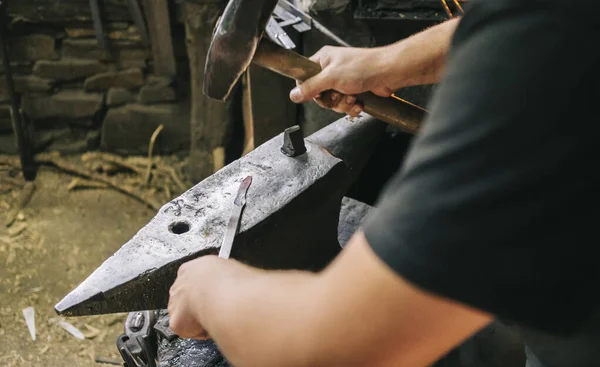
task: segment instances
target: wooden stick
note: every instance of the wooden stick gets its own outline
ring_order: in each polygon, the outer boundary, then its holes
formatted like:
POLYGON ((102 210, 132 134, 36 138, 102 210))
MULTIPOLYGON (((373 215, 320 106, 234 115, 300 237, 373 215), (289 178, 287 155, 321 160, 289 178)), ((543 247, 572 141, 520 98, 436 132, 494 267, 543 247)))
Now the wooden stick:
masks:
POLYGON ((148 161, 147 157, 135 156, 131 156, 133 157, 128 157, 127 160, 128 164, 140 166, 146 167, 148 163, 148 161))
POLYGON ((16 224, 10 227, 11 228, 7 231, 9 237, 15 237, 19 235, 27 229, 27 223, 25 222, 20 222, 16 224))
POLYGON ((176 172, 174 167, 168 166, 160 166, 155 169, 168 175, 182 192, 188 189, 188 186, 183 183, 176 172))
POLYGON ((212 151, 214 172, 216 172, 225 166, 225 151, 224 147, 221 146, 216 148, 212 151))
POLYGON ((11 185, 20 187, 24 185, 24 181, 19 179, 4 175, 2 176, 0 176, 0 183, 3 183, 11 185))
POLYGON ((66 188, 70 191, 79 188, 97 188, 101 189, 110 187, 105 183, 89 180, 81 178, 74 178, 69 184, 66 188))
POLYGON ((30 181, 24 184, 23 188, 19 194, 14 205, 8 212, 5 219, 5 226, 10 227, 14 222, 18 214, 29 202, 35 191, 36 187, 34 182, 30 181))
MULTIPOLYGON (((101 160, 121 166, 135 172, 141 176, 146 177, 148 168, 156 164, 155 171, 160 172, 171 178, 178 188, 182 191, 188 190, 188 186, 182 181, 174 167, 164 165, 159 161, 154 160, 152 156, 144 157, 129 157, 125 159, 119 156, 113 154, 101 152, 88 152, 81 157, 85 161, 89 161, 93 159, 101 160), (145 165, 145 168, 140 167, 145 165)), ((154 132, 161 132, 158 129, 154 132)))
POLYGON ((14 167, 20 167, 20 165, 18 157, 14 156, 2 155, 0 155, 0 164, 5 165, 13 166, 14 167))
POLYGON ((150 40, 154 65, 153 70, 156 75, 167 76, 172 76, 176 75, 176 61, 173 49, 173 44, 171 30, 169 8, 169 1, 165 0, 146 0, 142 2, 145 13, 148 30, 150 40))
POLYGON ((119 183, 116 179, 102 175, 85 168, 75 166, 67 162, 58 156, 49 154, 41 153, 36 157, 39 163, 51 164, 66 172, 68 172, 80 176, 102 182, 117 190, 130 196, 144 203, 154 210, 160 209, 161 205, 153 198, 148 196, 132 187, 119 183))
POLYGON ((143 175, 145 171, 141 168, 129 163, 127 160, 117 155, 101 152, 89 152, 82 155, 82 160, 85 162, 92 160, 100 160, 117 165, 132 171, 138 174, 143 175))
POLYGON ((144 182, 147 187, 149 187, 150 178, 152 166, 152 156, 155 143, 156 140, 161 131, 164 129, 164 125, 160 124, 155 130, 152 135, 149 143, 148 154, 148 164, 146 170, 146 172, 144 178, 144 182))
POLYGON ((136 165, 140 165, 146 166, 150 164, 156 165, 155 166, 153 171, 162 173, 170 177, 180 190, 184 191, 189 188, 180 178, 174 166, 164 165, 161 161, 153 159, 150 160, 146 157, 128 157, 127 160, 129 164, 136 165))
MULTIPOLYGON (((124 184, 113 178, 105 176, 87 168, 75 166, 53 153, 41 153, 36 156, 36 161, 39 163, 52 165, 66 172, 103 183, 145 204, 156 211, 162 206, 150 195, 139 190, 131 186, 124 184)), ((128 161, 118 156, 107 153, 93 152, 88 152, 86 159, 101 159, 121 166, 137 173, 143 175, 144 169, 128 162, 128 161)), ((186 187, 177 175, 173 167, 161 167, 161 170, 171 177, 178 187, 185 191, 186 187)), ((9 227, 13 222, 19 210, 23 208, 27 203, 28 199, 21 205, 17 205, 18 210, 11 209, 4 224, 9 227)), ((0 164, 4 164, 19 167, 20 163, 17 157, 0 155, 0 164)), ((33 184, 29 185, 26 183, 23 190, 24 191, 33 184)), ((149 163, 153 162, 150 158, 149 163)), ((31 196, 33 191, 28 194, 31 196)))
POLYGON ((255 148, 254 145, 254 122, 252 104, 252 96, 250 76, 250 69, 249 67, 243 75, 242 84, 243 88, 242 103, 243 123, 245 132, 244 139, 242 156, 244 156, 255 148))

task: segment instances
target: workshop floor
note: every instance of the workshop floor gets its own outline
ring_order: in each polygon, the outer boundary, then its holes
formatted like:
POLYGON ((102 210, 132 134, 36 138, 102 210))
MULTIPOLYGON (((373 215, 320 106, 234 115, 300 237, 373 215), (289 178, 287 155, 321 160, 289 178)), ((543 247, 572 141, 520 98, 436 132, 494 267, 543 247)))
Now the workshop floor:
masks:
MULTIPOLYGON (((119 362, 120 358, 115 346, 115 339, 123 330, 124 314, 74 318, 66 319, 86 335, 86 340, 79 340, 51 321, 57 317, 52 307, 125 242, 154 215, 153 211, 131 198, 109 189, 84 189, 70 192, 67 187, 73 177, 42 166, 36 181, 37 189, 10 232, 4 226, 0 227, 0 366, 109 366, 94 362, 99 357, 119 362), (35 308, 36 341, 31 340, 21 309, 30 306, 35 308)), ((13 191, 0 195, 0 217, 6 212, 17 193, 13 191)))

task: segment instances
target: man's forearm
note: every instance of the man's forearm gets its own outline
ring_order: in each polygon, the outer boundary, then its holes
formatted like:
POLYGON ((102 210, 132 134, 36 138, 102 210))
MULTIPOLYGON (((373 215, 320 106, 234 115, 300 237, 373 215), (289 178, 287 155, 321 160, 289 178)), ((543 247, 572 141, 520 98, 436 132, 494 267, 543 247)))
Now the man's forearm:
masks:
POLYGON ((229 260, 217 259, 202 262, 205 267, 201 273, 210 274, 211 281, 197 286, 195 302, 196 318, 218 345, 227 359, 235 366, 326 366, 330 367, 371 366, 424 366, 432 363, 490 320, 489 316, 464 306, 423 292, 399 277, 380 260, 370 248, 363 233, 356 233, 339 256, 320 274, 295 271, 266 271, 253 268, 229 260))
POLYGON ((438 82, 442 76, 445 68, 446 59, 452 38, 460 19, 454 19, 433 27, 390 45, 379 48, 383 66, 383 75, 389 82, 393 90, 416 85, 432 84, 438 82))
POLYGON ((321 106, 354 116, 359 114, 363 106, 353 100, 352 96, 368 91, 380 96, 389 97, 393 92, 405 87, 437 83, 444 73, 446 60, 454 33, 460 19, 454 19, 435 26, 391 45, 371 48, 353 48, 325 46, 310 58, 321 65, 323 71, 303 82, 290 92, 290 99, 296 103, 303 103, 315 99, 321 106), (325 103, 318 98, 322 92, 334 89, 338 93, 332 93, 332 100, 325 103), (347 94, 350 98, 341 98, 340 94, 347 94))
MULTIPOLYGON (((236 263, 236 276, 228 279, 238 279, 232 282, 219 281, 204 294, 198 317, 230 362, 237 366, 251 365, 255 366, 310 365, 307 341, 310 339, 306 333, 315 328, 310 326, 312 317, 319 310, 314 310, 316 295, 312 294, 317 276, 310 273, 290 271, 282 272, 268 272, 236 263)), ((217 279, 219 274, 214 274, 217 279)))

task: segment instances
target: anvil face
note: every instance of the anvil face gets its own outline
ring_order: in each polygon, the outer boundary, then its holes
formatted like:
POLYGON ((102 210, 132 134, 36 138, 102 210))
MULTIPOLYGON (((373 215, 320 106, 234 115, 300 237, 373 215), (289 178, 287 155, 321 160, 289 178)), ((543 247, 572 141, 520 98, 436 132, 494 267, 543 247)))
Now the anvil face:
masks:
POLYGON ((166 308, 168 301, 168 290, 175 278, 178 267, 183 263, 197 257, 218 252, 240 181, 247 176, 253 176, 253 182, 248 192, 239 232, 234 241, 231 257, 254 266, 265 268, 317 270, 326 265, 339 251, 337 229, 342 198, 369 157, 384 131, 384 124, 369 117, 352 120, 343 118, 320 130, 306 139, 307 152, 292 159, 279 151, 284 138, 279 135, 214 174, 162 207, 153 219, 56 306, 57 313, 72 316, 166 308))

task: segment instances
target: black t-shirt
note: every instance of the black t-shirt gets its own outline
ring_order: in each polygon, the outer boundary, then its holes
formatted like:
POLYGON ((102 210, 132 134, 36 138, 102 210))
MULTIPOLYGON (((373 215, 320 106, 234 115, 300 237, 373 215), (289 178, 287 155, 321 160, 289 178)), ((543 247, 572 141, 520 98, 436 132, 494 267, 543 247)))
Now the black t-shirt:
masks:
POLYGON ((363 226, 368 241, 376 253, 399 274, 419 287, 482 309, 523 326, 553 333, 572 333, 588 326, 591 316, 600 309, 600 255, 596 255, 600 229, 600 2, 595 0, 472 0, 454 36, 445 76, 428 107, 430 113, 408 154, 402 168, 388 184, 375 210, 363 226))

